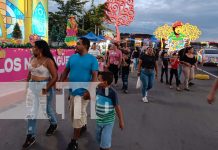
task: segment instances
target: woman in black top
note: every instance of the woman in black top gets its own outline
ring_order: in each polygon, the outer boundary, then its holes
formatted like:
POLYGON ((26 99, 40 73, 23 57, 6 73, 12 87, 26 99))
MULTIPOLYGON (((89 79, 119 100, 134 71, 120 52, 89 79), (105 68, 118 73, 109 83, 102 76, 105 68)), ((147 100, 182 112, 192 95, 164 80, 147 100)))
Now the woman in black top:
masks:
POLYGON ((168 71, 169 57, 167 53, 167 51, 163 51, 161 54, 162 65, 161 72, 161 80, 160 80, 162 84, 163 82, 163 77, 165 73, 166 80, 166 84, 169 84, 168 79, 168 71))
POLYGON ((122 78, 123 86, 122 88, 123 92, 127 94, 128 92, 128 78, 130 70, 130 62, 131 64, 130 56, 128 51, 124 51, 123 53, 122 64, 122 70, 121 68, 122 72, 122 78))
POLYGON ((138 61, 140 53, 140 49, 141 48, 137 47, 136 48, 132 53, 132 58, 134 62, 134 70, 137 70, 138 63, 139 59, 138 61))
POLYGON ((147 93, 153 86, 154 80, 156 76, 156 80, 158 76, 158 69, 157 60, 153 51, 153 49, 152 47, 148 47, 145 52, 146 53, 142 53, 139 59, 138 72, 138 77, 139 75, 142 83, 142 93, 143 99, 142 97, 143 102, 147 103, 148 102, 147 95, 148 95, 147 93))
POLYGON ((186 49, 187 51, 183 57, 182 61, 180 62, 183 66, 183 71, 185 78, 185 83, 184 81, 185 86, 185 90, 189 91, 190 90, 189 87, 189 82, 194 79, 194 69, 196 65, 197 60, 194 54, 194 49, 191 47, 189 47, 186 49))

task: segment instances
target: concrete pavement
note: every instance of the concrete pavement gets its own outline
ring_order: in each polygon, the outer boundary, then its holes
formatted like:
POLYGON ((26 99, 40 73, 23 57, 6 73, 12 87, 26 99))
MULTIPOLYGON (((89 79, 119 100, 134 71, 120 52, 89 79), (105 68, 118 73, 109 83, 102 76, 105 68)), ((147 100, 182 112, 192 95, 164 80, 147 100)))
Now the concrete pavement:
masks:
MULTIPOLYGON (((130 77, 129 90, 129 94, 124 94, 119 90, 121 87, 121 83, 117 89, 118 93, 119 91, 120 104, 123 110, 125 118, 125 127, 124 131, 120 131, 117 121, 114 128, 112 149, 115 150, 218 150, 218 107, 217 103, 210 105, 206 103, 206 97, 213 82, 213 80, 202 81, 196 80, 195 84, 190 92, 171 90, 168 86, 157 81, 148 98, 151 102, 147 104, 143 103, 142 104, 140 91, 135 89, 135 87, 137 76, 132 74, 130 77)), ((49 125, 47 120, 42 120, 38 121, 38 126, 37 142, 30 150, 65 150, 70 139, 72 132, 71 124, 69 119, 61 120, 59 115, 59 128, 55 135, 51 137, 45 137, 45 131, 49 125)), ((20 150, 25 139, 26 123, 24 120, 1 120, 0 127, 0 150, 20 150)), ((81 138, 79 142, 80 150, 97 150, 98 147, 95 141, 95 120, 89 120, 88 125, 88 130, 81 138)), ((67 118, 70 118, 66 111, 67 118)))

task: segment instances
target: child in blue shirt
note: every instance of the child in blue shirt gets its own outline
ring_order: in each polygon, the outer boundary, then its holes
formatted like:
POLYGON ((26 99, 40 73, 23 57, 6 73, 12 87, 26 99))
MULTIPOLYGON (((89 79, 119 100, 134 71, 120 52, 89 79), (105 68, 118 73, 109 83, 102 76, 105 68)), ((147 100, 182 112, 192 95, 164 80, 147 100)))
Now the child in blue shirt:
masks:
POLYGON ((116 91, 112 88, 110 86, 113 81, 113 74, 110 72, 100 72, 98 78, 99 82, 101 82, 98 87, 96 93, 96 117, 97 115, 96 123, 97 121, 96 134, 97 142, 98 142, 100 146, 100 150, 110 150, 111 146, 112 137, 112 133, 114 125, 115 119, 115 115, 116 113, 119 119, 119 125, 122 130, 124 128, 124 124, 123 115, 120 107, 118 103, 118 97, 116 91))

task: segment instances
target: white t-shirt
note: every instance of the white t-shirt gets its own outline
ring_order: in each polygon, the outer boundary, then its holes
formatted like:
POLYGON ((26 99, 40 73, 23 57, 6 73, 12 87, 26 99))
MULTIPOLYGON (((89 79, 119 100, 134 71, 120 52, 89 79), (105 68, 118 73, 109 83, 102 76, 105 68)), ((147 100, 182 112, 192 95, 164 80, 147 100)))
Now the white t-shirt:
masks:
POLYGON ((87 52, 90 54, 96 57, 100 55, 100 51, 96 49, 96 50, 91 49, 87 52))

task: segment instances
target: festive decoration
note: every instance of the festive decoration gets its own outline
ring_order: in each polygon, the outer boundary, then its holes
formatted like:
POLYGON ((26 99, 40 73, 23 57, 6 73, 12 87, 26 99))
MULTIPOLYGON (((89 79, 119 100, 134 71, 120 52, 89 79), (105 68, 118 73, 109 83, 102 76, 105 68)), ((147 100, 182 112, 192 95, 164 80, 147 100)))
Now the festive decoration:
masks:
POLYGON ((201 33, 201 32, 197 26, 194 26, 188 23, 184 24, 180 21, 178 21, 174 23, 172 24, 174 25, 170 26, 166 24, 160 27, 158 27, 154 33, 155 37, 161 40, 162 48, 163 48, 165 43, 163 43, 163 41, 167 40, 167 43, 169 50, 179 50, 185 47, 185 43, 190 43, 190 41, 192 41, 196 40, 200 37, 201 33))
POLYGON ((18 23, 16 23, 14 27, 14 29, 12 33, 12 37, 16 39, 21 39, 22 37, 22 32, 21 31, 18 23))
POLYGON ((36 41, 41 39, 38 35, 34 34, 35 35, 30 35, 29 40, 30 44, 33 46, 35 42, 36 41))
POLYGON ((69 20, 68 18, 66 33, 67 31, 66 39, 65 37, 65 42, 67 45, 68 46, 76 46, 77 41, 77 37, 78 29, 77 24, 75 20, 75 17, 74 16, 70 16, 69 20))
POLYGON ((6 51, 5 50, 1 50, 0 48, 0 59, 6 58, 6 51))
POLYGON ((120 41, 120 35, 119 26, 125 25, 126 26, 130 24, 134 19, 135 12, 134 11, 134 0, 107 0, 106 5, 107 5, 106 14, 107 15, 109 19, 105 19, 107 23, 115 25, 116 29, 117 38, 115 39, 118 41, 120 41))
POLYGON ((29 42, 29 36, 33 34, 36 34, 42 37, 43 39, 48 40, 48 0, 0 0, 0 29, 1 31, 0 36, 4 39, 11 39, 13 34, 13 30, 15 26, 16 23, 18 23, 20 28, 20 30, 23 36, 22 40, 25 44, 29 42))

